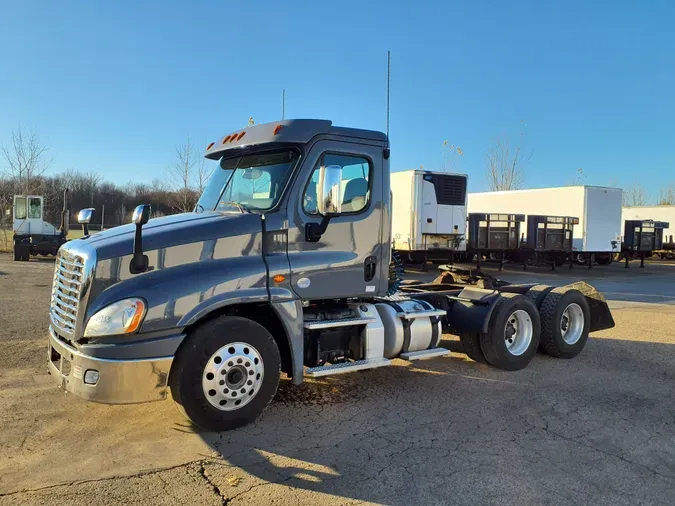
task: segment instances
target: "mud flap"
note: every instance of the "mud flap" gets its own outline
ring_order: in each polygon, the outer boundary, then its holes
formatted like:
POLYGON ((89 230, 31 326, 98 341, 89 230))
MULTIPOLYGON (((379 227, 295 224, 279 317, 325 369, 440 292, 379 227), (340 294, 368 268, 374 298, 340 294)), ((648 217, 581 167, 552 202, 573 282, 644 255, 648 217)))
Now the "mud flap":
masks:
POLYGON ((581 292, 586 298, 589 305, 590 315, 590 323, 589 332, 592 332, 612 328, 616 326, 607 303, 604 297, 596 288, 585 282, 582 281, 566 285, 562 288, 571 289, 575 289, 581 292))
POLYGON ((490 318, 496 304, 500 296, 496 290, 492 290, 469 287, 462 290, 460 294, 456 296, 447 296, 450 302, 450 306, 447 310, 447 324, 449 332, 457 335, 461 332, 467 332, 482 333, 487 332, 490 318))

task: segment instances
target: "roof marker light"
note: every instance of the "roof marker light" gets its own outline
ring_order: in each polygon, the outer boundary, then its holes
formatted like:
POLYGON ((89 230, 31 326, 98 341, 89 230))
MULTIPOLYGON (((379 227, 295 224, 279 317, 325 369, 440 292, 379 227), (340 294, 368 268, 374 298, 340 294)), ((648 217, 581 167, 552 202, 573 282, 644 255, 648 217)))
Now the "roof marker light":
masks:
POLYGON ((243 131, 237 136, 237 141, 241 140, 245 135, 246 133, 247 132, 243 131))
POLYGON ((207 147, 207 151, 211 149, 214 146, 215 142, 211 142, 207 147))
POLYGON ((227 136, 223 139, 222 144, 226 144, 229 141, 231 136, 229 135, 227 136))
POLYGON ((283 126, 284 125, 278 124, 274 129, 273 134, 276 135, 282 130, 283 126))

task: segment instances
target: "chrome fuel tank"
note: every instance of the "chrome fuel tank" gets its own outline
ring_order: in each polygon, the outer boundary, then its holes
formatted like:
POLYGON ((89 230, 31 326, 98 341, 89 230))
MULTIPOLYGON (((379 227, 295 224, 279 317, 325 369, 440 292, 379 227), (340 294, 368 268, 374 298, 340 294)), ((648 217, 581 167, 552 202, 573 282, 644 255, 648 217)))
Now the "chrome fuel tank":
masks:
POLYGON ((426 301, 411 299, 398 301, 385 301, 375 304, 376 308, 384 326, 384 357, 389 358, 397 357, 400 353, 418 351, 436 347, 441 334, 440 316, 445 314, 442 310, 438 310, 426 301))

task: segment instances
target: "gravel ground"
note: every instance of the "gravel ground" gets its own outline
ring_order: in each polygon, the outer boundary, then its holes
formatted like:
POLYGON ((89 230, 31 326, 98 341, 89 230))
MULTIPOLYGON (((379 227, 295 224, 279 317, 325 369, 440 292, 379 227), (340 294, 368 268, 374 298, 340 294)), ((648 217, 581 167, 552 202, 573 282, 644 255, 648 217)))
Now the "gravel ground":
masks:
POLYGON ((649 265, 645 270, 600 269, 553 274, 542 271, 506 274, 502 277, 550 280, 586 279, 600 286, 611 285, 616 328, 595 334, 582 354, 574 360, 556 360, 540 354, 526 370, 508 373, 474 363, 461 353, 457 341, 449 335, 444 345, 454 350, 450 357, 412 363, 397 361, 393 367, 312 381, 298 388, 284 380, 275 401, 259 421, 241 430, 220 434, 195 432, 171 402, 126 406, 91 405, 55 389, 46 373, 46 345, 47 312, 53 262, 13 263, 3 256, 0 266, 0 505, 75 504, 230 504, 536 504, 675 504, 675 429, 673 401, 675 390, 675 306, 670 304, 675 271, 674 267, 649 265))

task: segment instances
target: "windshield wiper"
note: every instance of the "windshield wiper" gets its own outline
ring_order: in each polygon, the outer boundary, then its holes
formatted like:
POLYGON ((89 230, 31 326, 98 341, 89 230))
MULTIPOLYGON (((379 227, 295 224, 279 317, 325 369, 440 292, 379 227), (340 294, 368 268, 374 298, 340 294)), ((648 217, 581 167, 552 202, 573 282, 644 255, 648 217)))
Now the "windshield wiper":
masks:
POLYGON ((219 207, 223 205, 229 205, 233 207, 236 207, 242 214, 245 213, 250 213, 250 210, 249 210, 244 206, 240 203, 235 201, 222 201, 219 203, 219 207))

